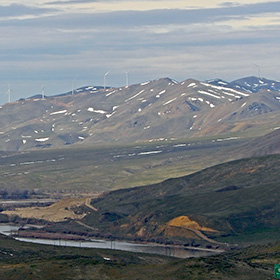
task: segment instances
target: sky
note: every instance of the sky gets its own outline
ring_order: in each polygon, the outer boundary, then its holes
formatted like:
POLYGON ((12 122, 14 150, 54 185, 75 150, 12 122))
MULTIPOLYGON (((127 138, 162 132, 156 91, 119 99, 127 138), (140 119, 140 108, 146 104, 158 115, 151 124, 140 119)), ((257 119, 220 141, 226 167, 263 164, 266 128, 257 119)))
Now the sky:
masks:
POLYGON ((43 85, 46 96, 72 91, 72 85, 76 88, 90 85, 103 86, 105 72, 108 86, 118 87, 126 84, 126 72, 128 72, 130 85, 164 77, 181 81, 191 78, 202 80, 217 78, 229 81, 248 76, 260 76, 280 81, 280 1, 250 0, 225 1, 213 0, 198 0, 194 1, 184 0, 93 0, 1 0, 0 8, 0 105, 8 101, 7 89, 11 88, 11 101, 41 93, 43 85))

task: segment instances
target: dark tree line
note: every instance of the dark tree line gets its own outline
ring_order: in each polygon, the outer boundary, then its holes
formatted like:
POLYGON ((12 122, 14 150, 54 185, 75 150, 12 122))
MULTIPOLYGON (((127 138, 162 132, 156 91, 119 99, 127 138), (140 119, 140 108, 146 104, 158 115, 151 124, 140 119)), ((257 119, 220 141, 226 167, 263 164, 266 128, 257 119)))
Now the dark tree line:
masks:
POLYGON ((25 190, 7 189, 1 189, 0 192, 0 198, 3 199, 26 199, 32 197, 30 196, 34 194, 34 191, 25 190))

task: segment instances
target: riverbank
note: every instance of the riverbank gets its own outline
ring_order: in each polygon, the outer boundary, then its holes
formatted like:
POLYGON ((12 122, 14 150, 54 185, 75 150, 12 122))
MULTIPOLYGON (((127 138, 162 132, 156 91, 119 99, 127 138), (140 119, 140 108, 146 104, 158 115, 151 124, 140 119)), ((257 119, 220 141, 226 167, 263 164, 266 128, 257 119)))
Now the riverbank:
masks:
POLYGON ((200 257, 220 254, 226 251, 222 249, 200 248, 190 246, 168 245, 144 242, 140 243, 132 242, 128 241, 95 239, 88 238, 71 234, 53 233, 46 232, 42 230, 32 231, 27 229, 19 231, 20 227, 13 224, 2 224, 0 227, 0 233, 13 236, 16 239, 22 241, 43 244, 59 246, 91 248, 108 249, 125 251, 142 253, 155 254, 180 258, 200 257))

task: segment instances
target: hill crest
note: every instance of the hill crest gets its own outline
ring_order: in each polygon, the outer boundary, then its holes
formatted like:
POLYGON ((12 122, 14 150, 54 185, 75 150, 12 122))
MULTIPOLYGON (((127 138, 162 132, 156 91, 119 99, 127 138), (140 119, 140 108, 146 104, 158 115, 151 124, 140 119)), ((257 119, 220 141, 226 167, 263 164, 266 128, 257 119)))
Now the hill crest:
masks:
POLYGON ((164 78, 120 88, 107 88, 88 86, 77 89, 73 92, 43 98, 33 97, 6 104, 0 107, 0 135, 1 145, 0 150, 12 151, 51 147, 55 148, 73 144, 84 145, 92 145, 98 143, 108 143, 167 140, 185 137, 197 137, 222 134, 241 133, 258 129, 272 129, 277 126, 280 109, 280 83, 254 77, 249 77, 229 83, 220 80, 204 82, 191 79, 179 82, 169 78, 164 78), (252 91, 238 85, 252 85, 252 91), (258 87, 262 91, 255 91, 258 87), (255 86, 258 80, 259 87, 255 86))

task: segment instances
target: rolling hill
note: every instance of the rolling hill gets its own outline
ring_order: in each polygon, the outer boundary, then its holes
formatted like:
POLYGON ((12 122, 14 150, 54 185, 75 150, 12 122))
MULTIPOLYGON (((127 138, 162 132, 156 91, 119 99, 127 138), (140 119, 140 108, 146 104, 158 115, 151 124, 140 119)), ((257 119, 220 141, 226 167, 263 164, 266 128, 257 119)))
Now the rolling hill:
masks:
MULTIPOLYGON (((226 242, 243 243, 266 242, 279 239, 280 216, 279 185, 280 181, 279 172, 280 155, 272 155, 270 156, 249 158, 218 165, 184 177, 170 179, 158 184, 114 191, 92 200, 91 205, 98 210, 92 211, 81 220, 86 226, 84 227, 74 221, 64 222, 55 226, 55 230, 59 230, 60 226, 65 232, 87 232, 94 236, 113 237, 138 240, 146 240, 164 242, 189 242, 193 240, 209 243, 226 242), (89 232, 87 226, 91 228, 89 232)), ((88 208, 80 207, 79 213, 88 212, 88 208)))
POLYGON ((239 134, 247 136, 264 135, 279 125, 280 103, 279 82, 253 77, 249 77, 229 83, 220 80, 205 82, 189 79, 179 83, 169 78, 165 78, 120 88, 105 88, 89 86, 75 90, 74 94, 68 93, 43 98, 37 96, 5 104, 0 109, 0 151, 11 151, 50 148, 59 148, 74 144, 86 146, 104 143, 116 143, 147 142, 159 140, 170 140, 185 137, 191 138, 196 137, 239 134))

